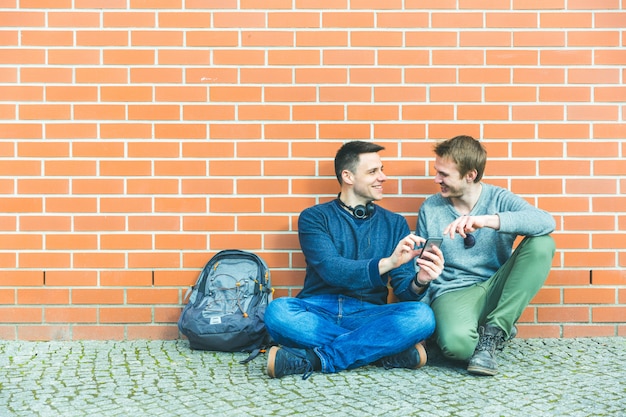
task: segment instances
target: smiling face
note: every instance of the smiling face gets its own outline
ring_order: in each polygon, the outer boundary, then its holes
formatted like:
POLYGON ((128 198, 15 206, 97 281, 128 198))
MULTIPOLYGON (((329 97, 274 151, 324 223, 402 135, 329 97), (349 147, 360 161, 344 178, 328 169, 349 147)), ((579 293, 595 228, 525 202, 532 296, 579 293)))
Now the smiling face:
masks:
POLYGON ((353 172, 346 170, 343 171, 343 179, 345 183, 352 184, 352 191, 354 196, 357 201, 351 202, 354 204, 365 204, 371 201, 380 201, 383 197, 383 184, 387 178, 383 171, 383 166, 379 154, 375 152, 373 153, 364 153, 359 155, 359 162, 353 172))
POLYGON ((443 197, 450 198, 462 198, 465 193, 471 186, 476 175, 476 171, 474 169, 464 176, 461 176, 457 164, 450 159, 437 156, 435 160, 434 168, 436 173, 434 180, 440 187, 440 192, 443 197))

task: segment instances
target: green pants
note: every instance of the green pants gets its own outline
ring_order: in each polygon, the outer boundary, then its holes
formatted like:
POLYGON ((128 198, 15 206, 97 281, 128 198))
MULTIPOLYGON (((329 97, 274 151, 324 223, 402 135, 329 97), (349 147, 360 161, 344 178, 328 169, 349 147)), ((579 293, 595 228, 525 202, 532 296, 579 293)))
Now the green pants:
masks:
POLYGON ((471 357, 478 342, 478 326, 485 324, 493 324, 502 329, 508 336, 512 327, 527 306, 545 282, 550 270, 555 251, 555 243, 550 235, 535 237, 527 237, 522 240, 509 259, 492 277, 485 281, 460 290, 451 291, 438 297, 431 305, 435 314, 436 324, 435 338, 444 355, 450 359, 466 360, 471 357))

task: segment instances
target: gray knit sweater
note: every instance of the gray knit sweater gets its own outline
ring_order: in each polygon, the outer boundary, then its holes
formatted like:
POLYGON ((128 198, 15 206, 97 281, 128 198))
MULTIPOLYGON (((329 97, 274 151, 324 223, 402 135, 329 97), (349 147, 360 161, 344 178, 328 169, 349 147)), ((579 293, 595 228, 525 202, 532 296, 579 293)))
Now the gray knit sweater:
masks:
MULTIPOLYGON (((483 188, 479 199, 469 215, 475 216, 497 214, 500 218, 500 230, 485 228, 476 230, 473 234, 476 240, 475 246, 469 249, 465 249, 462 236, 456 235, 454 240, 446 236, 441 246, 445 260, 445 267, 443 272, 429 287, 422 301, 430 303, 439 296, 449 291, 463 288, 488 279, 511 257, 513 246, 518 236, 538 236, 551 233, 555 227, 555 220, 550 214, 533 206, 523 199, 503 188, 482 183, 483 188)), ((430 197, 424 202, 419 211, 416 233, 424 238, 433 237, 441 237, 446 226, 460 216, 448 199, 437 194, 430 197)))

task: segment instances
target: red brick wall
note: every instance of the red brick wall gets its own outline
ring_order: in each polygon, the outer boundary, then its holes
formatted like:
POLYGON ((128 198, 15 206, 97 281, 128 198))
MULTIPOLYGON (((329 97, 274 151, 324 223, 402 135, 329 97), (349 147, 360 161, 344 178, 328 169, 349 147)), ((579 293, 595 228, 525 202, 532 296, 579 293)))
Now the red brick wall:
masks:
POLYGON ((556 216, 558 249, 549 281, 521 318, 522 336, 562 337, 626 335, 626 250, 625 180, 626 16, 619 0, 453 0, 322 1, 300 0, 0 0, 0 339, 99 339, 174 338, 184 293, 212 253, 228 247, 259 252, 271 266, 278 296, 297 293, 303 279, 303 260, 297 240, 296 221, 302 208, 334 197, 338 190, 332 171, 332 156, 342 141, 371 138, 387 147, 383 155, 389 180, 383 205, 404 214, 413 228, 419 203, 433 191, 431 149, 434 141, 466 133, 484 140, 490 156, 485 180, 508 187, 556 216))

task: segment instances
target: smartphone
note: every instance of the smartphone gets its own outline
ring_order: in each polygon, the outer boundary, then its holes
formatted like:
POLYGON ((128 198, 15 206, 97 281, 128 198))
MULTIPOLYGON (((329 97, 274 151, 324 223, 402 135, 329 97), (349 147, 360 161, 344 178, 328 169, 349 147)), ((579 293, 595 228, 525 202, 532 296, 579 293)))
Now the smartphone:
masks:
MULTIPOLYGON (((443 238, 439 237, 435 237, 437 238, 428 238, 424 245, 424 250, 423 248, 422 254, 428 251, 432 252, 432 247, 433 245, 439 247, 437 248, 441 248, 441 245, 443 241, 443 238)), ((420 255, 420 258, 422 258, 422 255, 420 255)))

